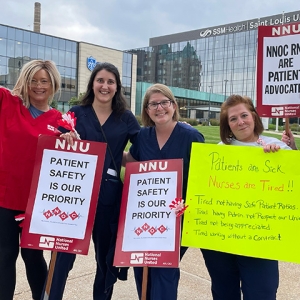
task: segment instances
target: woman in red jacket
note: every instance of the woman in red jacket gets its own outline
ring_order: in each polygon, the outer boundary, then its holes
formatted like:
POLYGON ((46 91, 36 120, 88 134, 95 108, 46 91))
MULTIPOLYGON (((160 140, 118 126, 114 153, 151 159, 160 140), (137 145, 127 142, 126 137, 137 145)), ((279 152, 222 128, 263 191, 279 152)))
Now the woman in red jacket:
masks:
MULTIPOLYGON (((54 63, 50 61, 34 60, 24 65, 16 84, 12 91, 0 86, 0 300, 12 300, 16 281, 16 262, 19 252, 19 241, 21 230, 14 217, 25 211, 29 194, 34 164, 38 135, 43 134, 55 135, 49 128, 57 127, 57 120, 61 118, 61 113, 49 106, 53 97, 60 87, 60 75, 54 63)), ((21 255, 25 264, 27 277, 32 293, 32 299, 40 299, 47 274, 47 266, 42 251, 22 248, 21 255)))

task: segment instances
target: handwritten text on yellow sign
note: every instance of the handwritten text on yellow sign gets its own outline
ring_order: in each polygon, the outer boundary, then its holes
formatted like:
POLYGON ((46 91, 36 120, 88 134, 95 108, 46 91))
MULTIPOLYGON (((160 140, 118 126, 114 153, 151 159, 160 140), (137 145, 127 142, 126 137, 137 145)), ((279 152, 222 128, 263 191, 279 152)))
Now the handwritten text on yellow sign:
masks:
POLYGON ((275 153, 264 153, 261 147, 248 147, 194 143, 192 148, 187 195, 185 200, 189 206, 184 215, 184 221, 182 237, 182 245, 209 249, 250 256, 296 262, 300 262, 299 242, 300 222, 300 151, 280 150, 275 153))

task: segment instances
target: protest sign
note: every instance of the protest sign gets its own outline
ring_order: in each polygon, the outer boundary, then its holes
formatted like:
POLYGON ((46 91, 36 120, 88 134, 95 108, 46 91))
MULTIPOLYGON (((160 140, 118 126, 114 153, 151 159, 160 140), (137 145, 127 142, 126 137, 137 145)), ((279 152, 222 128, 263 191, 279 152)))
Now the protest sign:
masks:
POLYGON ((290 118, 300 116, 300 41, 300 23, 292 23, 288 24, 271 26, 258 26, 257 70, 257 110, 260 116, 265 117, 273 117, 290 118))
POLYGON ((275 153, 264 153, 261 147, 247 147, 223 145, 216 145, 193 143, 190 164, 187 197, 188 207, 184 215, 184 221, 182 233, 182 245, 192 247, 209 249, 242 255, 300 263, 300 256, 298 244, 298 237, 300 229, 300 205, 299 201, 300 191, 300 151, 280 150, 275 153))
POLYGON ((168 207, 175 198, 180 198, 182 191, 182 170, 183 166, 182 159, 173 159, 171 160, 156 160, 130 163, 126 164, 126 168, 122 198, 120 217, 114 262, 114 266, 136 266, 165 267, 178 267, 179 261, 180 235, 181 219, 168 207))
POLYGON ((93 225, 98 198, 106 149, 107 144, 87 141, 75 140, 72 147, 65 140, 60 138, 41 135, 38 140, 37 151, 32 183, 22 233, 21 246, 26 248, 41 249, 63 252, 67 252, 79 254, 87 254, 90 242, 90 238, 93 225))

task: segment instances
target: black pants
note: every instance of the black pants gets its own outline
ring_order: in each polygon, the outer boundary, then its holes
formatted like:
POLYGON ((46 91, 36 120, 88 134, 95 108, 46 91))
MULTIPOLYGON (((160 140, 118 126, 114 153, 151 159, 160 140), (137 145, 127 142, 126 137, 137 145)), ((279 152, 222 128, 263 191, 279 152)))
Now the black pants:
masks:
POLYGON ((244 256, 209 250, 202 249, 202 253, 209 273, 211 278, 212 286, 211 286, 213 298, 215 300, 276 300, 276 295, 279 282, 278 262, 273 260, 263 259, 244 256))
MULTIPOLYGON (((93 300, 110 300, 112 296, 113 286, 118 276, 120 279, 119 268, 113 267, 114 246, 116 241, 118 215, 119 209, 115 206, 104 206, 98 204, 96 216, 92 235, 95 249, 95 257, 97 265, 95 278, 93 288, 93 300)), ((73 267, 74 262, 76 258, 74 254, 58 252, 50 292, 49 300, 58 300, 62 299, 69 272, 73 267)))
MULTIPOLYGON (((147 293, 146 298, 148 300, 177 300, 177 295, 178 287, 180 276, 180 269, 178 268, 148 267, 147 293)), ((138 296, 140 300, 142 293, 143 271, 143 267, 134 267, 134 274, 138 296)), ((186 247, 180 247, 180 260, 181 260, 188 248, 186 247)))
MULTIPOLYGON (((16 262, 19 252, 19 242, 21 231, 18 222, 15 221, 14 216, 24 212, 7 209, 0 207, 0 300, 12 300, 13 298, 16 282, 16 262)), ((23 248, 21 248, 21 255, 25 265, 27 278, 32 292, 32 298, 35 300, 39 300, 41 296, 46 276, 47 276, 47 265, 42 251, 23 248)))

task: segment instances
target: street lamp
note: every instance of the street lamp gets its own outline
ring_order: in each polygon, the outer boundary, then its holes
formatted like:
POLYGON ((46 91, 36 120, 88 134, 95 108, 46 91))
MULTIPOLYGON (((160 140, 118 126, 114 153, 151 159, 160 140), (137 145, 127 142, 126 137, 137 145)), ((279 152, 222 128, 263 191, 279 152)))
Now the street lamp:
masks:
POLYGON ((225 84, 225 95, 224 102, 226 99, 226 90, 227 82, 230 81, 226 79, 224 80, 225 84))
POLYGON ((209 103, 208 118, 208 126, 212 125, 210 123, 210 118, 211 104, 211 96, 212 86, 208 86, 210 90, 209 97, 209 103))

